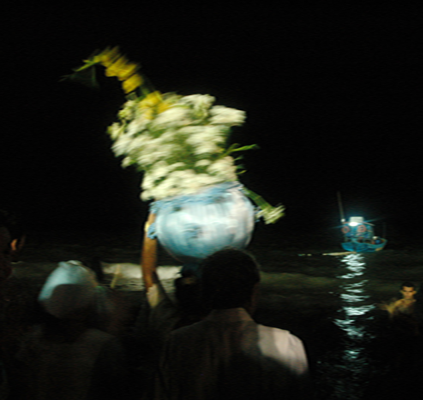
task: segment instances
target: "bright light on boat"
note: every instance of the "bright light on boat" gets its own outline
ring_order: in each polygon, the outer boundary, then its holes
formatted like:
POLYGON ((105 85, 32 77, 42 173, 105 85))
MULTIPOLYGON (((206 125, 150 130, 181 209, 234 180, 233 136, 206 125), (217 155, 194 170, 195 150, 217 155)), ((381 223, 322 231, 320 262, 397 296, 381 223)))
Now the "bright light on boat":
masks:
POLYGON ((349 220, 348 225, 352 227, 354 227, 360 224, 364 223, 364 218, 359 216, 352 216, 354 217, 350 217, 349 220))

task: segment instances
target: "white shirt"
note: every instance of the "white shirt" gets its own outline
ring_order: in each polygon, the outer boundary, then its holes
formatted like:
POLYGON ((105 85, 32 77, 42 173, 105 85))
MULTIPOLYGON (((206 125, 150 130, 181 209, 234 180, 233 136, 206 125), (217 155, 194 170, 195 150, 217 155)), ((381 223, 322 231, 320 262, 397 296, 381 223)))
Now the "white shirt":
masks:
POLYGON ((287 331, 257 324, 243 308, 221 310, 214 310, 202 321, 172 332, 163 353, 157 385, 158 398, 177 399, 231 399, 235 398, 252 399, 304 398, 307 384, 308 366, 306 354, 301 340, 287 331))

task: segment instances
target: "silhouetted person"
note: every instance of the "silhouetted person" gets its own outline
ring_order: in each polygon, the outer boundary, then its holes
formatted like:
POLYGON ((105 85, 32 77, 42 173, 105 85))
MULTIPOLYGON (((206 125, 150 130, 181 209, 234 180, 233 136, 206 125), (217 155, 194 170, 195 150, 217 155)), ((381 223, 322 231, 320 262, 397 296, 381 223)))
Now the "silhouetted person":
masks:
POLYGON ((92 319, 101 307, 97 307, 106 300, 101 294, 103 288, 99 286, 92 271, 76 261, 60 262, 58 267, 51 273, 41 291, 38 299, 46 313, 43 323, 34 327, 27 335, 18 356, 22 364, 22 382, 25 387, 25 393, 21 399, 45 400, 116 399, 128 399, 127 365, 124 349, 116 337, 104 331, 89 327, 92 319))
POLYGON ((0 280, 0 284, 8 279, 12 273, 12 262, 18 261, 18 255, 24 244, 26 235, 19 220, 12 214, 4 210, 0 210, 0 280))
MULTIPOLYGON (((5 215, 0 210, 0 296, 2 297, 1 285, 6 281, 12 272, 11 261, 11 235, 6 225, 5 215)), ((2 351, 2 347, 1 345, 0 350, 0 399, 6 398, 9 392, 9 382, 7 369, 5 363, 5 357, 2 351)), ((1 297, 1 311, 0 320, 4 325, 3 304, 3 300, 1 297)), ((4 334, 2 325, 0 333, 0 344, 2 344, 4 334)))
POLYGON ((174 329, 202 320, 206 313, 201 305, 198 279, 195 275, 178 277, 174 282, 175 290, 175 299, 169 297, 157 274, 158 241, 149 237, 147 233, 149 225, 155 221, 155 213, 150 213, 146 223, 141 260, 142 277, 145 288, 145 301, 142 305, 137 321, 136 335, 141 339, 139 347, 142 351, 141 363, 144 364, 141 368, 147 376, 149 381, 154 378, 154 372, 159 360, 160 353, 164 343, 174 329))
POLYGON ((29 326, 36 291, 23 282, 13 276, 13 262, 18 261, 19 253, 23 246, 25 239, 25 234, 19 219, 12 214, 4 210, 0 210, 0 398, 2 399, 15 387, 19 385, 18 367, 15 357, 21 339, 26 330, 29 326))
POLYGON ((163 352, 156 384, 156 398, 171 399, 276 399, 285 398, 290 399, 309 398, 308 365, 306 354, 301 340, 287 331, 258 324, 251 317, 256 304, 260 277, 257 263, 248 253, 234 249, 223 249, 206 258, 202 265, 202 291, 204 300, 211 310, 204 320, 176 330, 171 333, 163 352))

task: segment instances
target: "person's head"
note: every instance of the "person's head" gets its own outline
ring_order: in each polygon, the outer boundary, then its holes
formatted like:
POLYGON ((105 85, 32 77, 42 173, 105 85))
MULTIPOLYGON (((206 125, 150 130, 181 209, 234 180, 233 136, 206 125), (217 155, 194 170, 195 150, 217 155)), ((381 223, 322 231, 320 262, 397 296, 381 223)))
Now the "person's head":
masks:
POLYGON ((60 262, 58 267, 50 274, 39 294, 38 299, 39 303, 43 306, 46 312, 59 319, 66 320, 86 320, 95 309, 97 297, 97 283, 94 272, 78 261, 71 260, 66 262, 60 262))
POLYGON ((17 261, 17 256, 19 251, 23 245, 24 240, 24 236, 21 225, 13 215, 6 211, 0 209, 0 282, 4 281, 11 275, 12 269, 11 264, 13 261, 17 261))
POLYGON ((192 273, 189 273, 177 278, 176 278, 174 282, 175 292, 175 297, 177 301, 179 306, 184 309, 191 307, 191 303, 196 301, 196 299, 198 303, 199 289, 199 280, 197 276, 192 273))
POLYGON ((201 271, 202 297, 207 307, 213 309, 225 309, 241 307, 246 308, 248 312, 254 307, 253 302, 260 278, 259 266, 253 256, 244 251, 233 248, 225 248, 209 256, 202 262, 201 271))
POLYGON ((415 286, 412 282, 409 281, 402 283, 400 292, 402 293, 404 299, 412 299, 416 293, 415 286))
POLYGON ((4 210, 0 210, 0 226, 8 231, 10 237, 9 241, 10 255, 13 261, 17 261, 19 251, 21 250, 24 244, 25 240, 25 233, 21 221, 14 215, 4 210))
POLYGON ((11 255, 11 251, 10 244, 11 238, 10 234, 8 230, 5 226, 2 226, 0 221, 0 283, 6 280, 10 275, 12 271, 11 262, 12 262, 11 255))

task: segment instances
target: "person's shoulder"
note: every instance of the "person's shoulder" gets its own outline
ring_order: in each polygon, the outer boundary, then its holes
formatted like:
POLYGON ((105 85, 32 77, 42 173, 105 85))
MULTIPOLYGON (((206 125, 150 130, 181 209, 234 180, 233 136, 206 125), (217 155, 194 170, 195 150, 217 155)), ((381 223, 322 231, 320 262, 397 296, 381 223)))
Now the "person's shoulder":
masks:
POLYGON ((290 331, 274 327, 267 326, 258 324, 258 329, 260 340, 267 341, 280 344, 284 343, 289 346, 302 346, 302 341, 296 336, 290 332, 290 331))
POLYGON ((80 336, 79 341, 88 343, 92 344, 94 343, 103 344, 110 341, 115 341, 117 340, 116 336, 113 335, 107 332, 94 328, 89 328, 80 336))
POLYGON ((301 375, 308 371, 308 364, 307 357, 303 343, 298 337, 286 330, 262 325, 258 325, 259 339, 259 348, 263 355, 278 362, 282 365, 286 366, 296 374, 301 375))
POLYGON ((289 336, 293 336, 290 332, 290 331, 279 328, 268 326, 260 324, 257 324, 259 331, 263 333, 271 335, 287 337, 289 336))
POLYGON ((190 347, 195 344, 207 342, 211 335, 213 337, 213 329, 210 329, 211 327, 208 321, 203 320, 184 326, 180 327, 171 331, 166 341, 169 346, 184 347, 190 347))
POLYGON ((192 335, 196 332, 200 332, 208 329, 208 325, 206 320, 200 320, 189 325, 183 326, 176 329, 171 332, 171 336, 174 337, 180 337, 188 335, 192 335))

